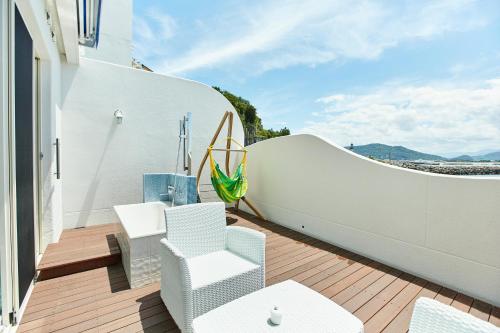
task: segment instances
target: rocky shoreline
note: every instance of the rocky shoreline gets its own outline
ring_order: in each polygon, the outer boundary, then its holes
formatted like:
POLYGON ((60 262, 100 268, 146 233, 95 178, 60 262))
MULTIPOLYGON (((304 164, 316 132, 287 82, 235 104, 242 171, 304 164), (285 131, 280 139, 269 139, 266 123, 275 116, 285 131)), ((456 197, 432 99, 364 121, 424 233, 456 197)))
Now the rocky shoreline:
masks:
POLYGON ((426 164, 418 162, 406 161, 390 161, 384 160, 383 162, 393 165, 405 168, 434 173, 452 175, 500 175, 500 165, 496 164, 490 164, 480 165, 476 164, 468 165, 453 165, 431 164, 426 164))

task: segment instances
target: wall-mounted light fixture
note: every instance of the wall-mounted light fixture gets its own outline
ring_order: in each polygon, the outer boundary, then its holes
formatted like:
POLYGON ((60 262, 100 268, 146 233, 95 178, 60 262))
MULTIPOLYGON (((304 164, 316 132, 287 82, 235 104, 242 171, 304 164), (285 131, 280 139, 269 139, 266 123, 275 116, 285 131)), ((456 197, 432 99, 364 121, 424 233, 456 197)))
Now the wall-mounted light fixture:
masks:
POLYGON ((116 109, 114 113, 114 116, 116 119, 117 124, 121 124, 123 121, 123 117, 124 117, 123 113, 120 109, 116 109))

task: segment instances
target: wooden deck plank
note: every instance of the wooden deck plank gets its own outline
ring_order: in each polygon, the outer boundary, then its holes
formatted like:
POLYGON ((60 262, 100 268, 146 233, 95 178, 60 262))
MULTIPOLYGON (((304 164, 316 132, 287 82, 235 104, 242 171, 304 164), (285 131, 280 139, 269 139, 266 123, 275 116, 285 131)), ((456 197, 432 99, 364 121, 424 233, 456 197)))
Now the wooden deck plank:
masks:
POLYGON ((457 292, 448 288, 442 288, 436 296, 435 299, 444 304, 449 305, 453 302, 454 299, 457 294, 457 292))
MULTIPOLYGON (((266 259, 268 254, 270 255, 269 262, 270 265, 282 259, 290 258, 299 255, 304 252, 312 248, 316 245, 322 243, 318 242, 311 242, 310 244, 293 242, 293 243, 288 244, 288 246, 280 250, 270 251, 266 254, 266 259)), ((266 241, 267 244, 267 238, 266 241)))
POLYGON ((398 271, 393 271, 386 274, 350 299, 346 302, 342 304, 344 308, 353 313, 356 311, 369 301, 385 288, 397 279, 402 273, 398 271))
POLYGON ((473 302, 469 312, 472 315, 485 321, 488 321, 491 313, 492 307, 491 305, 480 300, 475 299, 473 302))
POLYGON ((326 255, 325 253, 321 252, 315 252, 315 253, 307 257, 290 263, 273 270, 269 271, 266 271, 266 278, 272 278, 279 275, 292 270, 296 268, 311 262, 326 255))
POLYGON ((404 273, 362 306, 357 310, 354 313, 359 319, 365 323, 371 318, 386 305, 408 285, 414 280, 414 277, 408 274, 404 273))
POLYGON ((121 289, 128 288, 128 282, 125 276, 122 276, 119 281, 115 282, 107 281, 97 286, 91 286, 83 288, 79 288, 72 290, 68 291, 64 290, 55 290, 52 294, 47 296, 43 295, 40 297, 32 298, 34 299, 30 301, 32 306, 40 305, 44 305, 50 303, 56 302, 59 304, 70 303, 76 300, 101 293, 106 293, 111 292, 117 289, 121 289))
POLYGON ((316 292, 321 292, 337 282, 350 275, 358 270, 362 269, 364 266, 372 261, 366 258, 364 258, 359 261, 355 262, 347 262, 347 267, 346 267, 322 280, 311 286, 311 289, 318 291, 316 292))
MULTIPOLYGON (((340 250, 335 253, 332 253, 332 257, 325 262, 317 266, 309 268, 303 272, 298 274, 291 277, 290 278, 296 281, 304 284, 303 280, 304 281, 309 278, 311 278, 315 275, 321 273, 321 272, 329 269, 343 260, 346 260, 342 256, 345 252, 344 250, 340 250)), ((270 279, 269 282, 271 284, 274 282, 273 279, 270 279)), ((274 278, 281 278, 279 276, 274 278)))
POLYGON ((390 301, 387 305, 382 308, 373 316, 369 320, 365 322, 365 331, 380 332, 392 322, 397 316, 414 298, 423 288, 428 281, 418 278, 411 282, 396 295, 390 301))
POLYGON ((464 312, 469 312, 470 309, 474 300, 474 299, 468 296, 461 293, 459 293, 454 297, 456 298, 452 301, 451 306, 456 308, 464 312))
POLYGON ((348 267, 355 262, 355 259, 361 259, 361 257, 355 257, 354 260, 350 259, 343 255, 340 255, 331 261, 335 264, 330 267, 320 271, 320 272, 303 280, 302 283, 307 286, 310 287, 333 275, 339 271, 348 267))
MULTIPOLYGON (((236 215, 229 212, 228 219, 234 225, 241 225, 265 232, 267 237, 266 248, 266 285, 277 283, 289 279, 293 279, 320 292, 353 313, 365 323, 365 333, 390 333, 407 331, 415 300, 422 296, 434 298, 439 301, 453 306, 499 326, 500 310, 485 303, 431 283, 374 261, 275 224, 260 221, 246 214, 236 215)), ((159 296, 159 283, 140 288, 129 289, 123 268, 119 263, 108 267, 104 267, 38 282, 35 286, 19 328, 19 332, 158 332, 180 332, 159 296)), ((86 242, 79 238, 82 233, 89 242, 87 247, 96 251, 107 248, 91 243, 105 233, 112 232, 116 226, 107 225, 88 229, 75 229, 63 234, 62 242, 71 255, 78 254, 77 248, 86 242)), ((65 258, 65 254, 48 255, 48 260, 65 258)))
POLYGON ((406 305, 403 309, 387 326, 382 332, 385 333, 392 333, 407 332, 411 318, 416 300, 421 297, 435 298, 437 294, 441 289, 442 287, 433 283, 429 282, 424 287, 413 299, 410 303, 406 305))
POLYGON ((270 262, 268 266, 266 264, 266 267, 268 267, 270 273, 274 270, 287 265, 293 263, 297 261, 311 256, 321 252, 321 251, 316 248, 312 247, 309 248, 307 248, 303 251, 294 255, 295 256, 283 257, 281 258, 278 256, 274 258, 278 259, 271 262, 270 262))
POLYGON ((296 281, 300 282, 300 280, 305 278, 303 274, 305 273, 314 274, 315 270, 320 273, 321 269, 316 268, 322 265, 333 261, 337 255, 333 253, 329 253, 326 255, 322 256, 300 266, 293 269, 271 278, 267 279, 267 285, 270 285, 284 281, 288 279, 293 279, 296 281))
POLYGON ((120 249, 114 233, 118 230, 118 224, 110 224, 102 226, 95 226, 84 228, 64 230, 58 243, 50 244, 43 255, 41 260, 37 267, 39 274, 39 280, 45 280, 93 269, 101 267, 105 267, 120 261, 120 249))
POLYGON ((67 288, 70 290, 80 289, 80 288, 98 285, 107 281, 114 282, 121 281, 123 278, 123 274, 120 273, 120 275, 109 274, 101 276, 89 276, 85 278, 81 279, 76 279, 69 281, 61 281, 60 285, 40 285, 40 287, 33 291, 33 294, 39 295, 44 294, 52 294, 54 291, 54 289, 67 288))
POLYGON ((141 332, 154 333, 167 332, 170 330, 178 329, 173 319, 167 318, 161 313, 160 314, 154 315, 141 321, 114 331, 114 333, 123 332, 141 332))
POLYGON ((302 252, 310 250, 321 244, 321 242, 316 242, 304 241, 306 242, 298 241, 294 241, 289 243, 282 245, 278 247, 271 248, 266 247, 266 259, 272 260, 269 262, 272 263, 274 262, 272 261, 283 260, 279 257, 284 256, 285 258, 289 255, 294 256, 290 253, 295 251, 295 255, 302 253, 302 252))
POLYGON ((500 327, 500 307, 493 307, 491 313, 490 312, 489 322, 499 327, 500 327))
MULTIPOLYGON (((158 298, 159 294, 158 289, 160 284, 155 284, 147 287, 130 290, 129 288, 126 292, 108 293, 104 295, 100 294, 90 299, 81 299, 83 302, 76 304, 72 303, 62 304, 58 305, 52 309, 52 314, 51 316, 54 322, 61 322, 65 320, 65 318, 72 318, 75 316, 85 316, 86 312, 91 312, 98 308, 100 314, 106 313, 106 309, 113 305, 120 304, 138 303, 140 301, 142 302, 150 298, 154 297, 158 298)), ((31 320, 23 318, 24 323, 33 324, 30 322, 40 320, 36 318, 37 312, 30 312, 35 315, 31 320)))
POLYGON ((356 282, 372 272, 378 268, 381 264, 377 262, 371 262, 360 269, 347 276, 341 280, 336 282, 320 292, 324 295, 329 298, 333 297, 347 288, 356 282))
POLYGON ((54 309, 50 316, 40 317, 36 311, 29 319, 24 317, 25 328, 42 326, 54 323, 62 323, 65 319, 70 318, 76 323, 83 322, 85 317, 89 313, 94 313, 97 308, 99 310, 96 315, 102 315, 106 313, 107 309, 117 309, 109 307, 117 304, 120 305, 125 306, 129 304, 137 303, 139 298, 143 302, 149 298, 157 297, 158 291, 158 285, 153 285, 146 288, 140 288, 132 290, 126 290, 129 292, 110 295, 106 295, 106 297, 96 297, 89 302, 83 302, 69 306, 61 306, 54 309), (50 321, 46 319, 50 317, 50 321))
POLYGON ((104 225, 99 225, 83 228, 65 229, 60 238, 62 240, 73 238, 79 239, 83 236, 98 235, 104 233, 114 233, 117 229, 117 224, 102 224, 104 225))
POLYGON ((338 304, 342 304, 346 302, 361 292, 374 282, 379 279, 385 274, 391 270, 387 267, 382 267, 381 269, 373 271, 359 280, 355 282, 347 288, 330 298, 338 304))

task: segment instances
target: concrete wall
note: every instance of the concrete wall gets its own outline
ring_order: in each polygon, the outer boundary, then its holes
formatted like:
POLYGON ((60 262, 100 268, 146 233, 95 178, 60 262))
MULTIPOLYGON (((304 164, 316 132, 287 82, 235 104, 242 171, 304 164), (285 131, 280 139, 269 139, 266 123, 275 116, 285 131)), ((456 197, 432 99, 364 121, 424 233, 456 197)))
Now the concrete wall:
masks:
POLYGON ((132 8, 133 10, 132 0, 120 0, 118 1, 113 0, 109 1, 102 1, 101 10, 99 41, 97 48, 80 46, 80 55, 86 57, 122 65, 131 66, 132 56, 132 8))
POLYGON ((309 135, 294 135, 260 142, 249 147, 248 168, 249 191, 247 195, 269 220, 283 225, 424 278, 453 288, 500 306, 500 179, 471 178, 436 175, 389 166, 360 156, 317 137, 309 135))
MULTIPOLYGON (((89 59, 81 58, 79 67, 67 65, 63 68, 63 124, 62 161, 64 228, 114 222, 113 205, 143 202, 143 173, 174 172, 177 153, 179 120, 188 112, 192 112, 192 132, 193 174, 196 175, 199 163, 225 111, 233 111, 231 104, 221 95, 210 87, 196 82, 157 74, 89 59), (123 124, 117 124, 113 114, 118 107, 124 114, 123 124)), ((235 117, 234 139, 243 142, 243 130, 239 118, 235 117)), ((209 183, 207 165, 202 182, 209 183)), ((221 138, 225 138, 227 133, 221 132, 221 138)))

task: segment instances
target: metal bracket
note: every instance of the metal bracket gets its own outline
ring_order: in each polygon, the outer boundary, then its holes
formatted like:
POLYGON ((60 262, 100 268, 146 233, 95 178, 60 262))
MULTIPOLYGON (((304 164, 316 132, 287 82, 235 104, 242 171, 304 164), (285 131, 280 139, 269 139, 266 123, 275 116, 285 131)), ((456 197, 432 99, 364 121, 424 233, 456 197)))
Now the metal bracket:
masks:
POLYGON ((9 323, 13 326, 17 325, 17 312, 13 310, 13 311, 9 313, 9 323))

